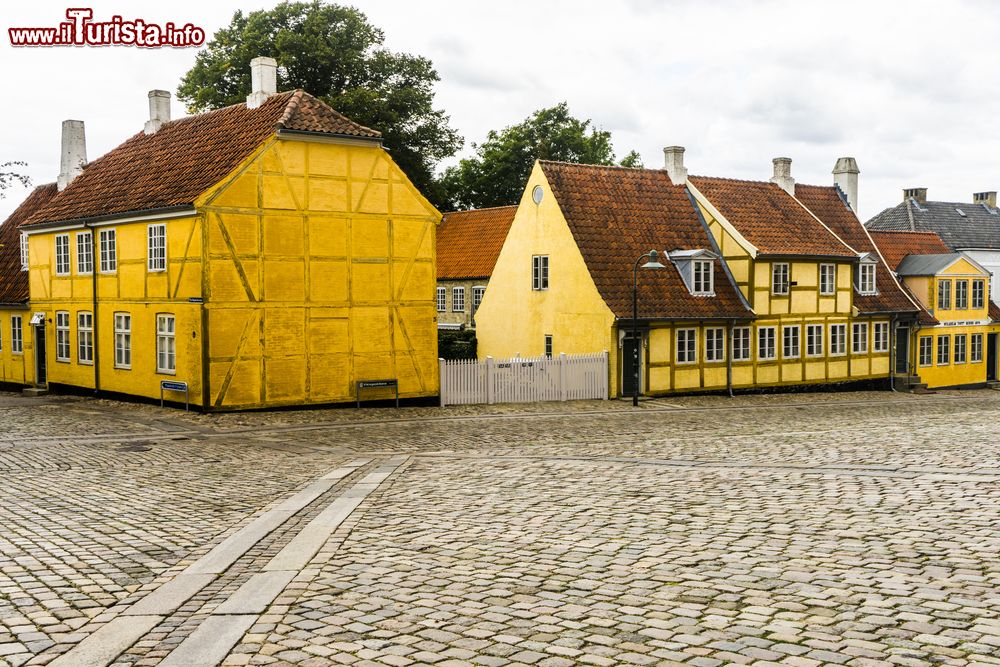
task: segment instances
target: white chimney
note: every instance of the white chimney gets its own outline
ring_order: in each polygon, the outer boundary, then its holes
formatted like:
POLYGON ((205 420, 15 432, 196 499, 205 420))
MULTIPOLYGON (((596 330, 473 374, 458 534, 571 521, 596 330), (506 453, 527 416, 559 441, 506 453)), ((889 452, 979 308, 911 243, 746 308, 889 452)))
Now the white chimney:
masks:
POLYGON ((773 176, 769 181, 776 184, 788 193, 793 196, 795 192, 795 182, 791 175, 791 158, 783 157, 778 157, 773 159, 773 176))
POLYGON ((671 181, 675 185, 684 185, 687 181, 688 172, 684 164, 684 156, 685 148, 680 146, 670 146, 664 148, 665 168, 671 181))
POLYGON ((170 92, 162 90, 152 90, 148 92, 149 106, 149 119, 146 123, 144 129, 144 133, 148 135, 152 134, 159 130, 162 125, 170 121, 170 92))
POLYGON ((77 120, 64 120, 62 126, 60 171, 57 181, 57 190, 62 191, 73 180, 83 172, 83 166, 87 164, 84 122, 77 120))
POLYGON ((859 169, 855 158, 851 157, 840 157, 836 163, 833 172, 835 185, 837 185, 846 198, 849 206, 856 214, 858 210, 858 181, 859 169))
POLYGON ((269 96, 274 95, 277 91, 276 75, 277 63, 275 59, 268 57, 256 57, 251 62, 252 92, 247 98, 247 108, 252 109, 258 108, 269 96))

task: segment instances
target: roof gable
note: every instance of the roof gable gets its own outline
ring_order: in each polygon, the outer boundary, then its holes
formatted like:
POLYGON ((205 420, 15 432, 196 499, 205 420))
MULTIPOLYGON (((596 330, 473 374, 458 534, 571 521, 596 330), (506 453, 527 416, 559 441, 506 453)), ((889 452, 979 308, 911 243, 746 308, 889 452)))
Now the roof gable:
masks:
POLYGON ((21 270, 20 247, 20 229, 22 224, 49 201, 58 192, 55 182, 36 187, 18 207, 0 226, 0 304, 26 303, 29 295, 29 282, 28 273, 21 270))
POLYGON ((514 205, 508 206, 446 213, 437 229, 437 279, 488 278, 492 273, 518 207, 514 205))
POLYGON ((896 270, 900 276, 932 276, 937 275, 945 271, 953 265, 963 259, 964 255, 960 253, 945 253, 947 254, 908 255, 901 261, 896 270))

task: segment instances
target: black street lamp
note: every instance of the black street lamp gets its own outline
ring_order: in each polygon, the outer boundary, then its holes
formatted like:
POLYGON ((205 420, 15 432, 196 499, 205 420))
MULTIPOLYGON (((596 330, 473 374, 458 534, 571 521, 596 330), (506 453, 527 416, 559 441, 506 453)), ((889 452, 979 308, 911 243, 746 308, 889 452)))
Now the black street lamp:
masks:
POLYGON ((638 406, 640 371, 639 373, 640 345, 638 334, 637 311, 637 285, 638 269, 662 269, 666 266, 658 261, 658 254, 657 250, 652 250, 637 259, 634 266, 633 275, 633 311, 632 328, 633 350, 633 406, 638 406), (649 260, 640 267, 639 265, 644 259, 649 260))

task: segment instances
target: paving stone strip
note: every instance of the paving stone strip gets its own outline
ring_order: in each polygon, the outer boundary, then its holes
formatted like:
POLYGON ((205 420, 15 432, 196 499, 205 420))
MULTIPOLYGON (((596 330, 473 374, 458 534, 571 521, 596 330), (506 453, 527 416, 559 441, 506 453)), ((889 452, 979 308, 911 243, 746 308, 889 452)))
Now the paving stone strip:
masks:
MULTIPOLYGON (((54 667, 105 667, 207 585, 257 543, 340 481, 369 463, 372 459, 357 459, 330 471, 298 492, 289 497, 228 537, 178 575, 149 593, 123 612, 120 616, 103 625, 76 646, 50 663, 54 667)), ((218 633, 203 634, 203 636, 216 641, 218 633)))

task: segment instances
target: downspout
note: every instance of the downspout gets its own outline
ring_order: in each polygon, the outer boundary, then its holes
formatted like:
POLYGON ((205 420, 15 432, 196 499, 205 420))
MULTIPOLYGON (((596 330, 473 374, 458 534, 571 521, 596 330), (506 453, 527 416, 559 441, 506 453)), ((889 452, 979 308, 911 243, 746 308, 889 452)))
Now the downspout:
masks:
POLYGON ((92 313, 93 360, 94 374, 94 395, 98 396, 100 385, 100 363, 98 293, 98 265, 99 260, 98 245, 91 222, 84 222, 83 227, 91 232, 91 239, 92 313))
POLYGON ((727 388, 730 398, 734 398, 732 379, 732 357, 734 329, 735 320, 730 320, 727 325, 727 338, 729 341, 729 345, 727 357, 727 388))

